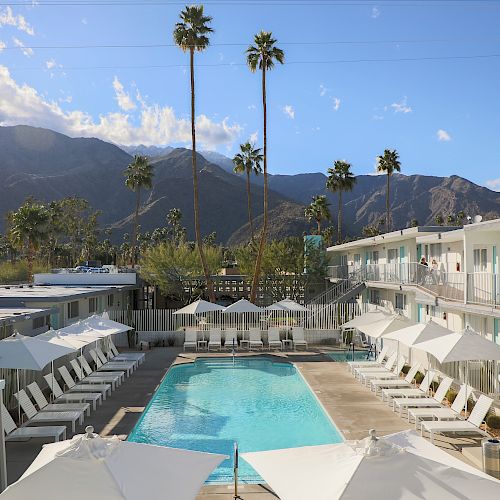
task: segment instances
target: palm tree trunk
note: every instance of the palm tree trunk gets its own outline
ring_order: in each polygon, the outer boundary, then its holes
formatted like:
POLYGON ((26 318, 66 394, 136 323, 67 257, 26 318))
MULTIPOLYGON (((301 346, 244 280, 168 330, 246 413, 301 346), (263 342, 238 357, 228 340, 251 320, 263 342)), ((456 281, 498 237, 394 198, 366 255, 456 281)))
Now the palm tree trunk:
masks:
POLYGON ((321 219, 319 218, 316 220, 317 224, 317 234, 320 235, 321 235, 321 219))
POLYGON ((266 92, 266 68, 265 70, 266 61, 263 61, 262 68, 262 94, 263 116, 263 168, 264 190, 263 223, 259 246, 252 283, 250 301, 255 303, 257 292, 259 286, 262 260, 267 237, 268 213, 268 189, 267 166, 267 115, 266 92))
POLYGON ((387 232, 390 232, 391 228, 390 213, 390 175, 388 171, 387 175, 387 179, 386 198, 386 226, 387 232))
POLYGON ((34 253, 33 246, 31 240, 28 240, 27 253, 27 257, 28 277, 28 282, 32 282, 33 280, 33 263, 34 253))
POLYGON ((338 194, 339 194, 339 198, 338 217, 338 226, 337 231, 338 233, 337 238, 337 242, 339 245, 342 241, 342 191, 340 190, 338 194))
POLYGON ((131 253, 130 260, 132 268, 135 268, 136 260, 136 251, 138 231, 139 207, 140 209, 140 187, 137 187, 136 194, 136 202, 134 220, 134 225, 131 246, 131 253))
POLYGON ((249 221, 251 236, 251 241, 253 241, 254 237, 253 222, 252 218, 251 205, 251 194, 250 175, 250 171, 248 170, 246 171, 247 177, 247 191, 248 213, 249 221))
POLYGON ((206 261, 201 234, 199 220, 199 207, 198 184, 196 161, 196 143, 195 120, 195 91, 194 68, 194 48, 191 47, 190 52, 190 69, 191 91, 191 124, 192 146, 192 163, 193 185, 194 219, 196 241, 206 281, 209 298, 212 303, 215 303, 215 296, 210 272, 206 261))

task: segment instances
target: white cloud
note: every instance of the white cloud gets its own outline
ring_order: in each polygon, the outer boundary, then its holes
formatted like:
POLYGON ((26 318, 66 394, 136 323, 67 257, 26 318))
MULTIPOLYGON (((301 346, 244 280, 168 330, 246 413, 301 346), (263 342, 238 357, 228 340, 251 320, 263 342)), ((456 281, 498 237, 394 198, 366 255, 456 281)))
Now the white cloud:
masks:
POLYGON ((88 23, 88 22, 87 18, 82 18, 81 21, 82 24, 87 25, 88 23))
POLYGON ((371 17, 375 19, 379 17, 380 15, 380 9, 376 6, 375 6, 372 8, 371 17))
POLYGON ((250 135, 250 142, 254 144, 257 144, 258 140, 258 131, 256 131, 250 135))
POLYGON ((49 60, 48 59, 45 63, 47 69, 53 69, 57 64, 54 58, 49 60))
POLYGON ((436 135, 437 133, 437 137, 440 142, 446 142, 451 141, 451 137, 449 133, 446 130, 442 129, 438 129, 436 135))
POLYGON ((113 82, 113 87, 115 91, 116 95, 116 99, 120 108, 124 111, 129 111, 135 109, 137 105, 133 101, 129 94, 125 90, 122 84, 115 75, 113 82))
POLYGON ((374 119, 372 120, 379 121, 384 120, 384 116, 382 116, 384 115, 374 114, 372 118, 374 119))
POLYGON ((14 15, 11 7, 8 6, 4 9, 0 10, 0 26, 12 26, 17 28, 17 29, 26 33, 29 35, 34 35, 34 31, 33 27, 29 24, 23 16, 19 14, 18 15, 14 15))
POLYGON ((328 90, 326 86, 322 84, 320 84, 319 89, 320 89, 319 94, 322 98, 323 97, 327 94, 328 90))
POLYGON ((394 110, 395 113, 404 113, 404 114, 412 112, 412 108, 407 104, 407 98, 405 95, 402 100, 398 103, 393 103, 389 106, 394 110))
POLYGON ((1 52, 5 49, 6 45, 5 42, 1 41, 0 42, 0 52, 1 52))
POLYGON ((31 57, 34 55, 34 51, 30 47, 26 47, 22 41, 15 37, 12 38, 12 39, 14 43, 17 47, 21 48, 21 52, 27 57, 31 57))
MULTIPOLYGON (((190 120, 177 117, 172 107, 146 103, 140 108, 135 124, 129 114, 114 112, 100 115, 98 119, 94 119, 89 113, 80 110, 64 111, 57 102, 47 100, 32 87, 26 84, 19 85, 11 76, 7 67, 0 65, 0 125, 6 126, 20 124, 49 128, 71 136, 96 137, 122 145, 161 145, 175 143, 183 143, 189 146, 191 138, 190 120)), ((196 117, 198 140, 204 149, 214 149, 218 146, 232 144, 242 132, 240 124, 230 124, 228 117, 219 122, 215 122, 203 114, 196 117)))
POLYGON ((333 103, 333 107, 334 111, 338 111, 338 110, 340 107, 341 102, 339 98, 337 97, 333 97, 332 99, 333 103))
POLYGON ((292 105, 285 105, 282 110, 284 114, 286 114, 290 119, 294 119, 295 117, 295 111, 292 105))
POLYGON ((487 180, 486 183, 487 187, 495 191, 499 191, 500 193, 500 178, 496 178, 496 179, 487 180))
POLYGON ((249 106, 248 104, 248 109, 251 110, 255 110, 256 108, 255 104, 250 104, 249 106))

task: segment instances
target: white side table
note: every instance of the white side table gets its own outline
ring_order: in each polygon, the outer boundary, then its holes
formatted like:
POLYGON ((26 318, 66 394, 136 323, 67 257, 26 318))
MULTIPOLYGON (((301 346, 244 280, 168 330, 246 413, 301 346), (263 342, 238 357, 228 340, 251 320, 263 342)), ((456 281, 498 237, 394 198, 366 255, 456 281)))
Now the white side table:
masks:
POLYGON ((206 340, 198 340, 197 343, 197 350, 202 350, 207 351, 208 349, 208 341, 206 340))
POLYGON ((289 350, 289 351, 293 350, 293 340, 291 339, 285 339, 283 340, 282 341, 283 349, 284 351, 289 350))

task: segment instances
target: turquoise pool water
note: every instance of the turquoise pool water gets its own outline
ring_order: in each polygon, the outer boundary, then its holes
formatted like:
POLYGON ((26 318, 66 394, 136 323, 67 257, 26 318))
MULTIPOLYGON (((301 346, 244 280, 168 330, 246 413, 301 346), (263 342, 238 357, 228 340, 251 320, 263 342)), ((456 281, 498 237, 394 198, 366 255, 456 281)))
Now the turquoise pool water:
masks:
MULTIPOLYGON (((169 371, 128 439, 130 441, 225 454, 232 457, 234 442, 238 442, 240 452, 256 451, 342 442, 342 438, 295 367, 291 364, 262 358, 236 358, 234 365, 232 359, 199 359, 195 363, 176 366, 169 371)), ((231 482, 233 477, 232 458, 223 462, 209 478, 209 482, 231 482)), ((243 482, 257 482, 262 479, 244 460, 240 460, 239 474, 243 482)))
MULTIPOLYGON (((333 351, 326 354, 335 361, 344 362, 348 361, 352 361, 352 351, 333 351)), ((374 360, 373 352, 371 353, 369 358, 367 358, 367 351, 354 351, 354 361, 374 360)))

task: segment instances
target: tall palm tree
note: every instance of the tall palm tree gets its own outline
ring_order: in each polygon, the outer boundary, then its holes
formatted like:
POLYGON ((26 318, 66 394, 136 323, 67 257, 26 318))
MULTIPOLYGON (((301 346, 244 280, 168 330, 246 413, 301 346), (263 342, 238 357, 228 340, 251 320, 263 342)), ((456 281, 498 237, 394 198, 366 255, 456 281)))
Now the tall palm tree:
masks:
POLYGON ((133 233, 131 244, 131 263, 133 269, 135 267, 139 217, 141 188, 151 189, 153 176, 153 167, 150 165, 147 156, 135 155, 132 163, 130 163, 124 172, 125 178, 125 184, 128 188, 136 193, 136 198, 133 233))
POLYGON ((250 301, 255 302, 260 279, 262 260, 267 237, 268 217, 268 189, 267 166, 267 108, 266 85, 266 72, 270 70, 275 66, 275 61, 283 65, 285 56, 283 51, 274 45, 278 42, 273 37, 271 32, 262 31, 254 36, 254 45, 249 46, 246 52, 247 64, 252 72, 261 70, 262 80, 263 132, 263 159, 264 193, 263 223, 252 283, 250 301))
POLYGON ((31 282, 33 275, 33 262, 35 254, 42 244, 48 240, 49 236, 50 214, 48 209, 43 205, 36 202, 30 197, 15 211, 8 213, 7 218, 9 227, 8 232, 10 240, 15 248, 26 251, 26 255, 28 267, 28 278, 31 282))
POLYGON ((399 156, 396 150, 390 150, 386 149, 382 156, 378 156, 377 161, 378 159, 377 171, 381 172, 385 172, 387 176, 386 199, 386 231, 389 232, 391 231, 391 224, 390 201, 390 179, 394 172, 401 172, 401 165, 399 160, 399 156))
POLYGON ((204 16, 204 5, 186 6, 184 10, 180 12, 180 22, 176 23, 173 35, 175 43, 185 52, 189 52, 190 58, 191 111, 192 160, 193 189, 195 237, 207 285, 208 294, 211 302, 215 302, 215 296, 210 272, 203 247, 203 243, 201 235, 199 219, 199 206, 198 183, 196 160, 196 141, 195 118, 195 89, 194 66, 194 55, 195 51, 200 52, 204 51, 209 45, 210 41, 208 35, 214 31, 209 25, 212 20, 211 16, 204 16))
POLYGON ((255 148, 251 142, 247 142, 240 145, 240 153, 236 154, 233 159, 234 168, 234 172, 239 174, 246 173, 246 180, 248 215, 250 227, 251 238, 252 242, 254 238, 254 234, 251 205, 251 190, 250 175, 253 173, 258 176, 262 171, 261 163, 263 159, 260 148, 255 148))
POLYGON ((328 176, 326 185, 327 189, 334 193, 337 192, 339 201, 338 212, 337 243, 342 243, 342 217, 343 219, 342 193, 348 191, 352 191, 353 188, 356 182, 356 178, 351 171, 351 164, 342 160, 336 160, 334 163, 334 167, 328 169, 328 176))
POLYGON ((317 234, 321 236, 321 224, 322 220, 330 220, 331 216, 329 208, 330 204, 327 200, 326 195, 317 195, 313 196, 311 204, 307 207, 305 209, 304 213, 306 218, 310 221, 314 220, 317 225, 317 234))

